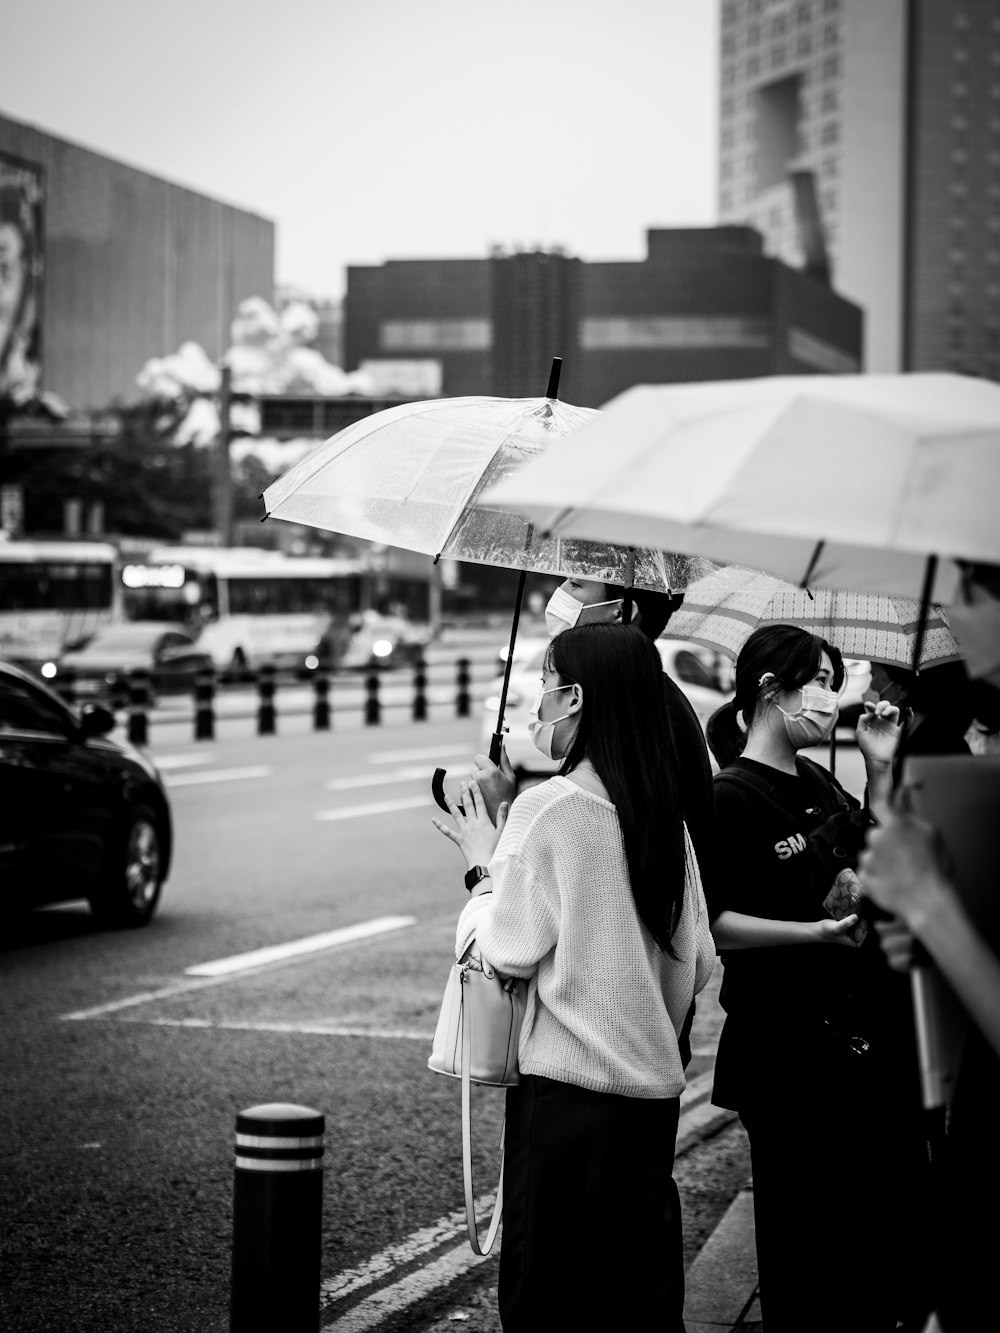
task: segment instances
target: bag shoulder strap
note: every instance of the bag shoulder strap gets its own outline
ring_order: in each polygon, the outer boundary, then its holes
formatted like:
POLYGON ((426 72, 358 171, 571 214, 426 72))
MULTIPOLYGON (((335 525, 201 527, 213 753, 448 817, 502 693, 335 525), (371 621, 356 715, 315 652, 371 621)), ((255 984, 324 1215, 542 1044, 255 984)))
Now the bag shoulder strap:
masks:
MULTIPOLYGON (((785 800, 774 785, 755 771, 733 767, 729 767, 716 774, 715 780, 733 783, 766 798, 784 814, 792 814, 798 821, 802 818, 803 810, 795 808, 785 800)), ((820 768, 809 761, 797 757, 796 764, 798 776, 804 778, 814 791, 825 817, 849 807, 834 785, 824 777, 820 768)))
POLYGON ((463 1172, 467 1225, 470 1244, 474 1253, 481 1256, 488 1256, 493 1246, 502 1216, 503 1193, 504 1129, 501 1130, 501 1153, 498 1186, 492 1215, 485 1240, 480 1244, 476 1219, 472 1165, 471 1122, 471 1095, 472 1029, 468 1007, 463 1003, 462 1026, 462 1064, 461 1087, 463 1153, 463 1172))

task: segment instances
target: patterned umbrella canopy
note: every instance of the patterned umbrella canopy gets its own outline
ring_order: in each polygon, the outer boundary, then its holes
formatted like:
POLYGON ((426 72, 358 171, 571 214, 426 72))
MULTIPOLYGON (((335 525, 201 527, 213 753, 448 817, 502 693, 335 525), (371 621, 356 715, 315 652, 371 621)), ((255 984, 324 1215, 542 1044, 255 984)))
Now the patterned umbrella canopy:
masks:
MULTIPOLYGON (((844 656, 912 669, 921 606, 915 599, 854 590, 802 589, 760 571, 738 566, 716 569, 687 588, 682 606, 671 616, 665 636, 693 640, 735 658, 752 631, 764 625, 791 624, 803 627, 840 649, 844 656)), ((942 609, 931 605, 925 622, 919 667, 959 660, 961 654, 942 609)))

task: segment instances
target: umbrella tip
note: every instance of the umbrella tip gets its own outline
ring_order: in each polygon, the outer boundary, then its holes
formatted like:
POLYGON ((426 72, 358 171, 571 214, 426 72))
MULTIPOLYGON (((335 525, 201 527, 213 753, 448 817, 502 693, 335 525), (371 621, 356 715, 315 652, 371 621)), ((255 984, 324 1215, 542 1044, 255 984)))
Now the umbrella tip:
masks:
POLYGON ((545 396, 549 399, 557 400, 562 361, 562 357, 553 357, 548 384, 545 396))

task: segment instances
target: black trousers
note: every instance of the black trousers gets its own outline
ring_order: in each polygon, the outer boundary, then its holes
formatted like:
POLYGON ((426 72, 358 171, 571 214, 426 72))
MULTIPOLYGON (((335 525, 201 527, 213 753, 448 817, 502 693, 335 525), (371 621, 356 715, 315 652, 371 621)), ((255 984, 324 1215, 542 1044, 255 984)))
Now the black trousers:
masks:
POLYGON ((922 1328, 930 1307, 927 1286, 931 1270, 931 1210, 925 1146, 913 1117, 881 1117, 880 1108, 863 1098, 837 1095, 843 1090, 827 1087, 823 1101, 794 1098, 742 1107, 739 1114, 750 1139, 761 1312, 766 1333, 893 1333, 901 1319, 907 1329, 922 1328))
POLYGON ((504 1178, 504 1218, 499 1274, 499 1307, 504 1333, 523 1333, 654 1327, 661 1333, 683 1333, 684 1275, 679 1197, 671 1174, 679 1112, 679 1099, 640 1099, 599 1093, 541 1077, 525 1075, 517 1087, 508 1089, 504 1178))

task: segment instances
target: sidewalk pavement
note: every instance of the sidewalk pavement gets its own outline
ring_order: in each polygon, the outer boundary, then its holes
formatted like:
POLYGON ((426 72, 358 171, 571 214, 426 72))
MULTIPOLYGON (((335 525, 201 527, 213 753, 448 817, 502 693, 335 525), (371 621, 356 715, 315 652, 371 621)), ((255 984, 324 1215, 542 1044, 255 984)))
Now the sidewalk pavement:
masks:
MULTIPOLYGON (((756 1262, 752 1181, 738 1193, 687 1271, 685 1281, 685 1333, 761 1333, 762 1328, 756 1262)), ((676 1152, 678 1157, 697 1143, 709 1139, 736 1119, 735 1113, 713 1106, 710 1101, 713 1073, 710 1066, 691 1079, 681 1099, 681 1115, 676 1152)))

